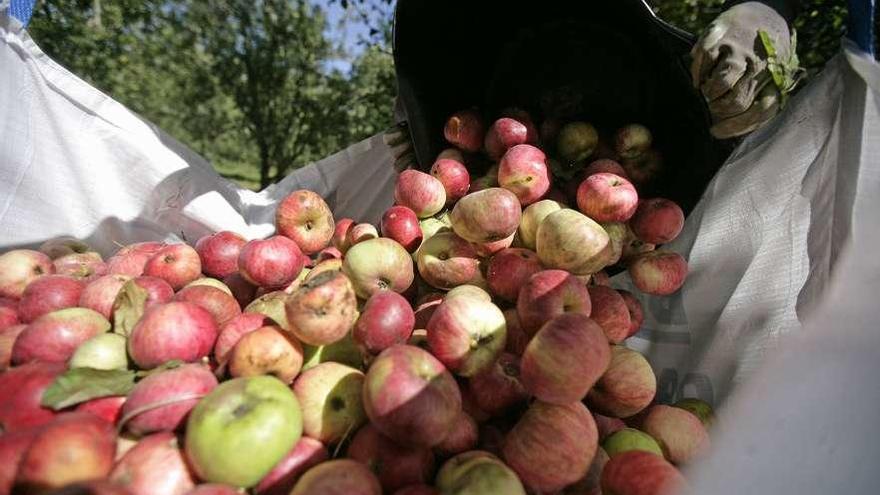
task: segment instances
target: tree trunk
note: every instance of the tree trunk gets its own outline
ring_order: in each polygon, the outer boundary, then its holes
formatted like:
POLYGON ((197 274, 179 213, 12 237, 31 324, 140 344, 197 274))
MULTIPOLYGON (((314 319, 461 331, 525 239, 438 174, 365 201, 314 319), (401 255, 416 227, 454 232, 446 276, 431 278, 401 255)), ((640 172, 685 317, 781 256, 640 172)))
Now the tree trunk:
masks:
POLYGON ((260 159, 260 190, 264 189, 269 186, 271 182, 270 177, 270 160, 268 144, 263 138, 258 138, 258 144, 260 159))

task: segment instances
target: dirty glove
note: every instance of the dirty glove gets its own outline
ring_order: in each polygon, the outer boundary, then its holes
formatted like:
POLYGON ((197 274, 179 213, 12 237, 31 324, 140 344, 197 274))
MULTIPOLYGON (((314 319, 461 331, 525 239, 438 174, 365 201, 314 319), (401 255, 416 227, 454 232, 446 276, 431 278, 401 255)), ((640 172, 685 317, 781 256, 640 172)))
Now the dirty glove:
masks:
POLYGON ((395 160, 394 165, 395 170, 399 172, 416 166, 416 160, 414 148, 406 122, 402 122, 387 129, 383 134, 383 142, 390 147, 395 160))
POLYGON ((797 61, 794 44, 787 23, 773 8, 757 2, 747 2, 734 6, 715 19, 693 48, 691 73, 694 86, 700 90, 707 101, 713 121, 712 134, 721 139, 744 135, 763 125, 777 113, 787 93, 793 88, 797 78, 797 61))

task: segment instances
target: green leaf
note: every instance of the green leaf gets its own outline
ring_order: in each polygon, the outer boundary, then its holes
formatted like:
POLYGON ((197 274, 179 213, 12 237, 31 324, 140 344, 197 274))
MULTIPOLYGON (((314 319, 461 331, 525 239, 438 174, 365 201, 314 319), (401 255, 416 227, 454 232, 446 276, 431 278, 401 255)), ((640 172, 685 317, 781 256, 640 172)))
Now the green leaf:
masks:
POLYGON ((136 372, 136 376, 138 379, 142 378, 158 373, 169 370, 174 369, 183 365, 185 363, 182 361, 177 359, 168 361, 157 367, 149 370, 141 370, 136 372))
POLYGON ((143 315, 148 297, 148 291, 136 284, 134 280, 128 280, 120 290, 113 305, 113 315, 114 327, 113 331, 118 334, 128 337, 136 324, 143 315))
POLYGON ((123 395, 127 395, 135 384, 135 372, 127 370, 100 370, 89 368, 77 368, 68 371, 57 377, 54 381, 45 391, 41 401, 42 405, 57 410, 61 409, 97 398, 123 395))

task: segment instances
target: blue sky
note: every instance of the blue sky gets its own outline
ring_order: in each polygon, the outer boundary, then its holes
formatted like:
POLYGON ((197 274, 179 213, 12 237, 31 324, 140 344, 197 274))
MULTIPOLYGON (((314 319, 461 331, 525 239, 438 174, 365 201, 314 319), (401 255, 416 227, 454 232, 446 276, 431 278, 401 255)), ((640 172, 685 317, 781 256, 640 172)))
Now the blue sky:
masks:
MULTIPOLYGON (((349 12, 342 8, 339 1, 321 0, 312 0, 313 4, 321 8, 326 14, 328 23, 326 33, 329 39, 342 44, 348 55, 344 58, 330 61, 328 65, 332 69, 337 69, 347 73, 351 68, 351 61, 363 51, 364 47, 361 41, 369 36, 369 28, 352 9, 355 7, 349 7, 349 12)), ((392 16, 393 6, 385 6, 384 2, 374 0, 373 4, 382 6, 383 15, 392 16)))

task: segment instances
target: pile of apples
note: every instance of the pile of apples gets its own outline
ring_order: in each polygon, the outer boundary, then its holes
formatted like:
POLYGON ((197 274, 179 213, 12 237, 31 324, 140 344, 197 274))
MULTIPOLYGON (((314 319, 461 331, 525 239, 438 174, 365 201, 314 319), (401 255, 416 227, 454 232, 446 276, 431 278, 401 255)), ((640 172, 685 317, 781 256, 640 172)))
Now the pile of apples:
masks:
POLYGON ((512 110, 486 128, 475 110, 453 114, 445 128, 445 138, 456 147, 442 152, 428 173, 408 169, 398 176, 394 204, 376 225, 335 218, 322 197, 304 189, 288 195, 276 209, 276 236, 249 241, 227 230, 204 237, 194 245, 145 242, 125 246, 106 260, 75 238, 52 239, 36 250, 17 249, 0 254, 0 494, 23 493, 164 495, 248 493, 301 495, 556 494, 648 495, 673 492, 686 486, 678 468, 706 452, 711 408, 696 399, 673 405, 654 404, 656 380, 647 359, 622 344, 642 326, 642 305, 631 293, 610 287, 605 268, 628 270, 637 289, 659 297, 680 290, 688 268, 679 254, 655 248, 677 237, 685 216, 673 201, 661 198, 640 199, 628 175, 656 167, 649 130, 636 124, 622 128, 599 160, 602 145, 590 124, 543 125, 541 137, 526 112, 512 110), (471 181, 467 164, 482 152, 497 164, 486 175, 471 181), (553 143, 554 159, 548 159, 538 142, 553 143))

